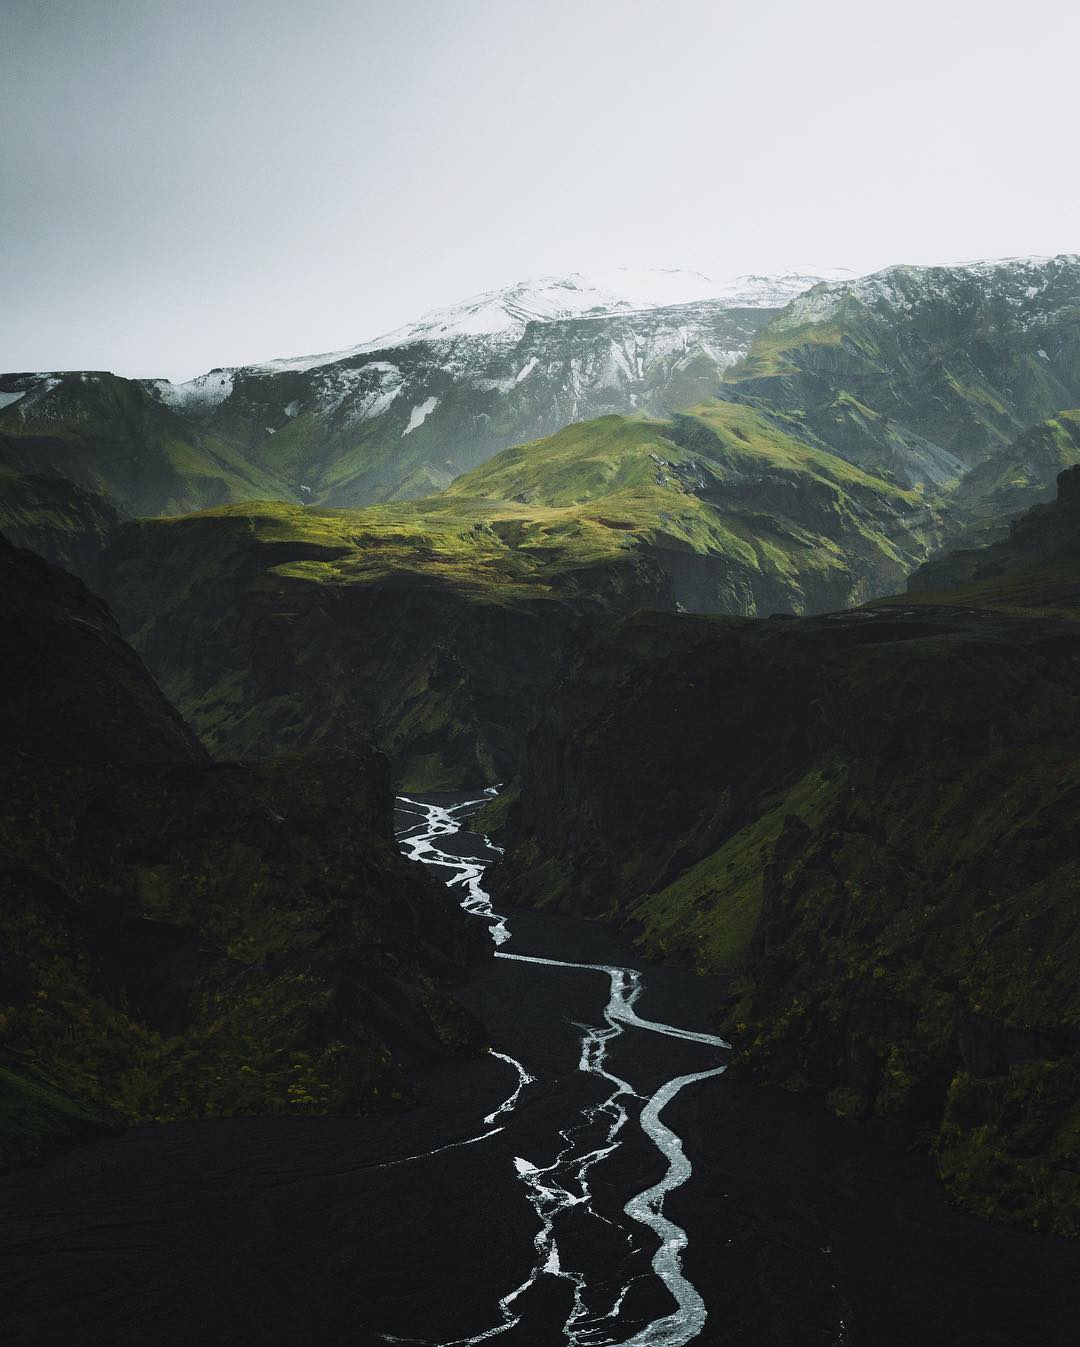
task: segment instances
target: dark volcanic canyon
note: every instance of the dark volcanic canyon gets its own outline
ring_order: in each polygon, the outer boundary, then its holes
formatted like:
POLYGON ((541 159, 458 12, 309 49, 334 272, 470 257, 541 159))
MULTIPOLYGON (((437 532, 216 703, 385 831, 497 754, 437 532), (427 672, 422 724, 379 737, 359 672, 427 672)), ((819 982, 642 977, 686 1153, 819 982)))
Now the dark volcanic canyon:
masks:
POLYGON ((0 771, 0 1300, 5 1342, 517 1344, 527 1347, 681 1347, 688 1342, 836 1347, 1072 1347, 1080 1317, 1080 500, 1080 261, 1068 256, 956 267, 898 267, 853 281, 757 280, 730 302, 551 310, 574 286, 514 287, 346 353, 216 371, 182 386, 92 372, 0 375, 0 771))

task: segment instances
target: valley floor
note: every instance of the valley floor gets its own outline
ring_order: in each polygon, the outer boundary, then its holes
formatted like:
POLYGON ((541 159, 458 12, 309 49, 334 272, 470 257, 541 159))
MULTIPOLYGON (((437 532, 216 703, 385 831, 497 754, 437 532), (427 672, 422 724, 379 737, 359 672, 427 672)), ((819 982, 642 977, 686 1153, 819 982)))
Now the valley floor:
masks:
MULTIPOLYGON (((540 1157, 569 1104, 581 1099, 576 1021, 599 1022, 608 989, 604 978, 494 959, 459 995, 486 1022, 494 1046, 524 1061, 541 1077, 498 1135, 468 1146, 408 1160, 483 1131, 478 1120, 505 1099, 514 1084, 511 1069, 493 1057, 441 1067, 418 1079, 419 1108, 383 1119, 251 1118, 142 1127, 1 1180, 0 1294, 6 1342, 85 1344, 377 1344, 389 1340, 446 1343, 497 1325, 496 1300, 521 1282, 532 1261, 536 1219, 514 1176, 513 1157, 540 1157)), ((805 1099, 747 1086, 723 1076, 686 1088, 664 1118, 682 1136, 694 1167, 692 1182, 671 1195, 665 1211, 690 1234, 684 1267, 709 1307, 701 1343, 891 1347, 1064 1347, 1075 1342, 1080 1313, 1080 1248, 1069 1242, 986 1226, 950 1209, 924 1163, 877 1145, 805 1099)), ((512 918, 515 948, 564 960, 633 962, 608 932, 568 919, 517 911, 512 918)), ((647 969, 640 1014, 704 1029, 716 987, 674 969, 647 969)), ((522 1324, 493 1340, 516 1347, 559 1347, 569 1296, 566 1284, 544 1277, 525 1295, 522 1324)), ((643 1146, 593 1182, 599 1201, 621 1203, 661 1174, 656 1152, 643 1146)), ((635 1058, 614 1063, 639 1085, 671 1074, 672 1042, 639 1033, 626 1038, 635 1058)), ((646 1276, 638 1289, 642 1315, 666 1312, 662 1292, 646 1276)))

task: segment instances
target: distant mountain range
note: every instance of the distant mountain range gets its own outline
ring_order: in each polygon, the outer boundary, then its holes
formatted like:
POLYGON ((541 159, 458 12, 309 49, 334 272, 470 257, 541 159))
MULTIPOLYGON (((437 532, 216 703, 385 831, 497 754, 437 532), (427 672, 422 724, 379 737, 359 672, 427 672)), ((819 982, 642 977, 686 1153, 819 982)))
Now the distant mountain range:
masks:
POLYGON ((478 296, 349 350, 211 371, 179 386, 164 380, 126 380, 99 372, 0 375, 0 461, 27 471, 49 466, 136 514, 174 513, 239 500, 268 497, 341 506, 424 496, 509 445, 553 433, 567 424, 613 412, 683 409, 714 393, 723 371, 747 353, 755 334, 783 305, 827 274, 802 272, 717 283, 693 271, 613 271, 597 277, 544 278, 478 296))
POLYGON ((935 268, 893 267, 869 277, 803 272, 718 283, 692 271, 624 271, 528 281, 473 298, 350 350, 215 370, 181 385, 96 372, 0 375, 0 465, 18 473, 57 471, 129 514, 175 513, 243 500, 268 498, 345 507, 428 496, 508 446, 548 436, 568 424, 616 412, 667 415, 718 395, 782 417, 784 429, 903 485, 949 491, 966 470, 1004 449, 1028 426, 1080 403, 1080 259, 1063 255, 935 268))

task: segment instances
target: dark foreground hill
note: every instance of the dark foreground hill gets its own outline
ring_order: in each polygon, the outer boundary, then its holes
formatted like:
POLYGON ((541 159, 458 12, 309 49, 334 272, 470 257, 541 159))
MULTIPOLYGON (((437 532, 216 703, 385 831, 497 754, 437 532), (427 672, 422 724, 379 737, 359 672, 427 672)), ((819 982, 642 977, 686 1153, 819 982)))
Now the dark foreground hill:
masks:
POLYGON ((4 687, 0 728, 0 1159, 5 1166, 44 1155, 61 1140, 109 1123, 254 1112, 352 1112, 396 1107, 407 1091, 400 1068, 466 1044, 474 1030, 439 988, 439 978, 460 969, 475 949, 464 923, 399 856, 392 840, 389 765, 370 749, 301 752, 256 766, 213 764, 119 634, 107 608, 70 575, 0 540, 0 663, 4 687))

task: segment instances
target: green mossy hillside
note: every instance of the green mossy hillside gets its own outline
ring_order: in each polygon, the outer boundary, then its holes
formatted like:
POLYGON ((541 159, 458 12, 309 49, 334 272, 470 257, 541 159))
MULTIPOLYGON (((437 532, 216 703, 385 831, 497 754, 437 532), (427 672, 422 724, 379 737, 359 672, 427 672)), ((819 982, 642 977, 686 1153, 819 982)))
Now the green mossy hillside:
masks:
POLYGON ((1080 462, 1080 410, 1063 410, 1025 431, 1012 443, 972 469, 961 481, 950 507, 956 514, 970 520, 970 527, 986 532, 992 529, 1000 529, 1020 513, 1037 504, 1053 501, 1058 474, 1080 462))
POLYGON ((573 605, 519 578, 528 571, 485 525, 423 521, 406 529, 394 511, 332 512, 269 504, 168 521, 144 521, 122 529, 110 554, 110 592, 121 618, 160 682, 216 757, 266 757, 282 747, 355 745, 371 738, 393 759, 396 779, 412 790, 484 785, 509 775, 524 717, 558 661, 562 629, 573 616, 573 605))
POLYGON ((1027 428, 1080 401, 1080 260, 1062 255, 1030 271, 1023 261, 980 272, 968 269, 895 267, 861 281, 819 286, 798 299, 757 334, 745 359, 725 373, 724 396, 782 415, 836 453, 874 471, 894 474, 899 481, 949 487, 970 467, 1007 448, 1027 428))
POLYGON ((829 609, 889 591, 940 539, 938 515, 922 498, 802 442, 751 410, 717 401, 668 420, 610 416, 507 451, 428 500, 342 511, 269 502, 229 506, 189 517, 134 522, 119 529, 106 561, 106 587, 123 625, 170 697, 216 755, 259 756, 300 743, 350 743, 367 732, 392 756, 398 778, 413 789, 470 786, 514 776, 533 707, 558 670, 563 637, 576 616, 647 608, 745 613, 829 609))
POLYGON ((39 475, 45 473, 59 474, 85 490, 104 498, 123 515, 170 514, 205 508, 231 500, 270 496, 293 499, 297 493, 278 474, 249 462, 234 443, 199 426, 160 400, 146 384, 104 372, 81 372, 39 376, 0 376, 1 381, 19 395, 0 409, 0 466, 8 473, 39 475))

